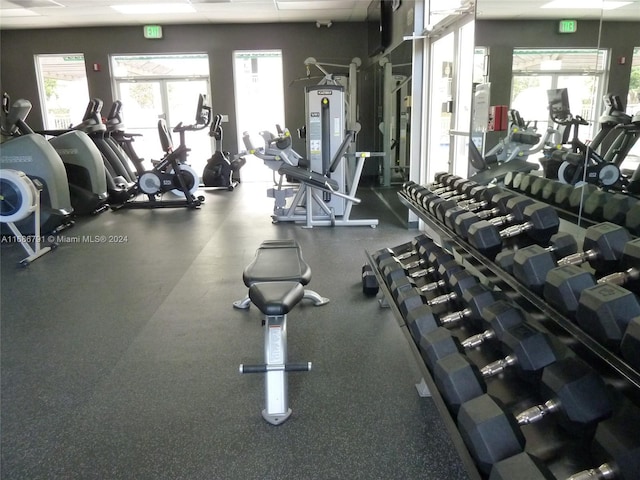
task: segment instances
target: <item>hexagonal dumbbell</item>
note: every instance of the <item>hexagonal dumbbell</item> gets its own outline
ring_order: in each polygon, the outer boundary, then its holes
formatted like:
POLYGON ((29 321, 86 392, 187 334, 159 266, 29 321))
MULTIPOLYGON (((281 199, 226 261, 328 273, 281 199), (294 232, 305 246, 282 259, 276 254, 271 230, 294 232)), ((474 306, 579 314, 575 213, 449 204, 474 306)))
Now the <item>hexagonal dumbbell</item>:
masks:
POLYGON ((554 414, 557 424, 571 434, 585 436, 592 435, 597 424, 611 415, 613 409, 609 390, 603 380, 586 363, 574 357, 568 357, 555 362, 544 369, 541 379, 541 391, 543 398, 549 398, 545 403, 532 407, 514 416, 502 403, 486 394, 477 397, 462 404, 457 415, 457 423, 461 436, 481 472, 488 473, 493 465, 523 451, 525 440, 518 426, 536 422, 549 414, 554 414))
MULTIPOLYGON (((418 277, 402 276, 404 277, 393 278, 389 286, 392 295, 396 300, 396 302, 400 305, 404 299, 415 295, 408 290, 416 290, 423 294, 448 289, 452 274, 464 268, 460 263, 445 254, 437 255, 434 253, 430 255, 430 264, 438 266, 435 273, 428 275, 432 275, 438 279, 418 286, 417 281, 418 277)), ((430 271, 432 267, 426 270, 430 271)))
POLYGON ((525 207, 533 203, 533 200, 520 195, 515 195, 509 192, 501 192, 492 197, 492 202, 493 208, 476 212, 469 212, 468 214, 458 216, 455 220, 455 230, 458 235, 464 239, 468 238, 470 226, 481 220, 486 220, 496 227, 509 224, 523 220, 523 212, 525 207))
POLYGON ((581 328, 595 339, 608 348, 613 350, 617 350, 631 319, 640 315, 640 304, 636 296, 631 292, 615 284, 599 284, 582 291, 576 312, 576 321, 581 328))
POLYGON ((525 233, 535 241, 539 243, 548 243, 551 237, 558 232, 559 224, 559 218, 554 208, 544 204, 536 202, 525 207, 523 211, 523 223, 500 230, 495 226, 484 220, 477 222, 470 226, 468 241, 474 247, 489 258, 494 258, 501 249, 503 240, 525 233))
POLYGON ((442 305, 446 305, 448 301, 461 297, 463 289, 468 288, 478 282, 477 278, 472 275, 456 262, 447 262, 440 267, 444 271, 445 278, 419 287, 411 287, 403 284, 399 281, 392 286, 392 293, 399 308, 405 317, 409 311, 423 304, 427 304, 439 313, 443 311, 442 305), (434 291, 441 288, 450 289, 450 293, 442 295, 429 300, 422 294, 434 291))
POLYGON ((420 246, 424 245, 429 246, 433 244, 433 240, 425 234, 421 234, 410 241, 412 242, 393 248, 384 248, 373 253, 372 257, 380 267, 383 261, 389 259, 401 261, 420 254, 420 246))
POLYGON ((547 303, 555 308, 564 315, 570 318, 574 318, 578 307, 580 296, 585 289, 596 285, 595 278, 591 273, 584 269, 574 265, 564 266, 553 268, 547 273, 543 290, 543 296, 547 303))
POLYGON ((626 243, 623 249, 620 261, 620 266, 624 271, 614 272, 599 279, 597 283, 611 283, 624 286, 629 289, 637 293, 640 289, 640 237, 626 243))
POLYGON ((603 208, 602 216, 604 221, 608 221, 620 225, 624 225, 627 213, 638 200, 625 194, 613 194, 609 199, 603 208))
POLYGON ((484 394, 464 403, 460 408, 457 417, 457 425, 462 438, 478 468, 483 474, 488 474, 496 463, 522 452, 525 446, 525 438, 513 417, 502 402, 488 395, 484 394))
POLYGON ((463 353, 467 349, 478 347, 485 342, 493 339, 500 341, 506 331, 524 322, 525 317, 521 310, 504 300, 500 299, 482 309, 482 324, 485 331, 462 340, 458 339, 450 330, 441 327, 424 332, 421 336, 416 339, 427 367, 431 370, 437 361, 453 353, 463 353))
POLYGON ((545 367, 558 360, 559 354, 550 341, 548 336, 526 323, 522 323, 506 331, 500 340, 501 351, 504 357, 479 369, 476 365, 472 364, 465 355, 455 353, 444 357, 438 360, 433 367, 433 378, 450 410, 455 414, 463 403, 486 392, 487 387, 484 380, 498 374, 509 368, 513 369, 523 378, 527 380, 536 380, 545 367))
POLYGON ((577 265, 588 262, 596 272, 602 272, 613 271, 618 267, 624 247, 632 238, 628 231, 624 228, 609 222, 604 222, 588 227, 585 231, 585 236, 582 247, 583 251, 563 258, 558 261, 558 266, 568 265, 570 264, 577 265))
POLYGON ((556 480, 557 477, 553 475, 546 465, 539 459, 526 452, 522 452, 495 463, 491 469, 490 473, 489 480, 512 480, 516 479, 537 480, 556 480))
POLYGON ((577 435, 588 434, 601 421, 609 417, 613 410, 611 394, 601 377, 583 361, 575 357, 568 357, 551 364, 545 368, 542 374, 540 385, 541 396, 548 399, 544 403, 533 406, 516 415, 516 419, 519 425, 525 425, 537 422, 549 414, 557 414, 556 418, 559 425, 568 432, 577 435))
POLYGON ((552 236, 548 246, 544 247, 535 244, 515 250, 508 250, 504 249, 496 255, 495 262, 502 268, 513 275, 523 284, 539 294, 542 290, 547 271, 556 266, 557 259, 576 252, 577 245, 573 236, 567 233, 558 232, 552 236))
POLYGON ((557 188, 553 202, 553 204, 562 209, 566 210, 570 209, 570 205, 569 201, 574 190, 574 186, 569 184, 564 184, 557 188))
POLYGON ((450 261, 454 261, 454 257, 450 254, 442 250, 432 252, 423 266, 413 269, 404 268, 401 264, 395 267, 391 265, 387 265, 381 272, 386 282, 394 291, 397 290, 399 285, 408 283, 413 283, 415 287, 415 281, 420 278, 426 278, 433 279, 437 277, 439 268, 442 264, 450 261))
POLYGON ((638 433, 640 429, 640 410, 632 405, 624 405, 612 418, 605 420, 598 424, 592 445, 592 455, 588 460, 593 463, 593 468, 582 471, 571 476, 567 480, 617 479, 624 480, 638 478, 640 470, 640 437, 638 433))

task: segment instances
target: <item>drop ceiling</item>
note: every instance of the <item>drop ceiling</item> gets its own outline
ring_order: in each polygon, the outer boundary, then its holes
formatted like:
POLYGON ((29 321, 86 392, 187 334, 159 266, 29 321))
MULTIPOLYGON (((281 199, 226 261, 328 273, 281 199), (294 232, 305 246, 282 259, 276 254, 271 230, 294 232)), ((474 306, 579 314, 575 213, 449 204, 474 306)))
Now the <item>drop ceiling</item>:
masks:
MULTIPOLYGON (((152 24, 227 23, 299 22, 328 22, 364 21, 370 0, 0 0, 0 29, 53 28, 152 24), (193 13, 181 13, 161 14, 154 10, 153 4, 174 3, 189 4, 193 9, 193 13), (116 12, 111 5, 148 4, 148 11, 142 14, 126 15, 116 12)), ((504 19, 573 18, 578 19, 599 18, 602 13, 606 20, 640 21, 640 0, 631 0, 629 4, 614 10, 607 10, 582 8, 578 10, 543 9, 539 7, 550 1, 476 0, 478 18, 489 19, 493 18, 504 19)), ((574 3, 584 6, 583 2, 574 0, 574 3)))

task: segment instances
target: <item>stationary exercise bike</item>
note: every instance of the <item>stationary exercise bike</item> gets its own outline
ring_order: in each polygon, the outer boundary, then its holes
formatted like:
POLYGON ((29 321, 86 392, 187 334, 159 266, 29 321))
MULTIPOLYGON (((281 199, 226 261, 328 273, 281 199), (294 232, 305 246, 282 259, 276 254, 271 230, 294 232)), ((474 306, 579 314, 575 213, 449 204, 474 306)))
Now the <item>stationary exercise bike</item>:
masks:
POLYGON ((228 152, 222 152, 223 129, 221 125, 222 119, 222 115, 216 114, 211 124, 209 135, 214 139, 215 145, 215 150, 213 155, 207 162, 202 175, 202 181, 205 187, 210 187, 225 188, 231 192, 240 182, 240 170, 246 163, 246 159, 239 154, 230 161, 228 152))
POLYGON ((589 125, 588 121, 580 116, 571 114, 569 105, 567 89, 548 90, 549 110, 551 120, 565 128, 565 135, 563 139, 563 144, 567 139, 570 147, 570 151, 556 150, 551 154, 551 160, 558 164, 557 177, 560 182, 575 185, 579 182, 586 182, 609 188, 621 182, 622 176, 619 166, 614 163, 608 161, 596 151, 604 137, 599 137, 598 144, 586 144, 579 139, 579 127, 589 125), (567 138, 571 132, 571 139, 567 138))
POLYGON ((186 145, 184 132, 201 130, 208 127, 211 120, 210 115, 210 108, 205 103, 204 95, 200 94, 199 98, 195 124, 184 126, 181 121, 172 131, 180 134, 180 144, 174 148, 171 134, 164 119, 158 120, 158 131, 165 156, 154 164, 153 168, 139 174, 136 184, 138 192, 147 195, 148 201, 129 201, 115 208, 162 208, 177 207, 198 208, 205 200, 203 196, 194 196, 199 186, 199 177, 196 171, 186 163, 189 150, 186 145), (165 194, 170 192, 177 197, 185 198, 170 199, 162 198, 165 194))

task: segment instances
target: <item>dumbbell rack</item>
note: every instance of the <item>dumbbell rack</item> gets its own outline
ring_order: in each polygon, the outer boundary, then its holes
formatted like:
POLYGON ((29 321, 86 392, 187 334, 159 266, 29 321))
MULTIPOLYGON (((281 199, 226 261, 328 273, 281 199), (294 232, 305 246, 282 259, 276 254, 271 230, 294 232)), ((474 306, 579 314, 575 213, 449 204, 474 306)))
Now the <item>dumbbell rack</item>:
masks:
MULTIPOLYGON (((542 299, 524 287, 513 277, 503 270, 423 209, 402 192, 398 193, 401 203, 411 210, 425 223, 426 233, 451 254, 468 270, 479 278, 481 282, 498 288, 530 315, 531 323, 566 345, 577 355, 598 371, 608 383, 618 386, 617 390, 624 392, 624 396, 637 406, 640 406, 640 373, 634 369, 612 352, 593 339, 576 325, 550 306, 542 299)), ((471 478, 478 479, 483 478, 467 449, 457 428, 456 424, 436 386, 406 325, 404 319, 371 255, 367 253, 368 259, 392 310, 403 328, 404 333, 417 360, 426 383, 431 392, 435 404, 441 414, 455 446, 471 478)), ((565 458, 556 461, 566 463, 574 473, 586 451, 569 446, 564 453, 565 458)), ((543 430, 537 431, 529 426, 529 433, 532 438, 527 437, 527 445, 552 442, 554 439, 545 438, 543 430)), ((562 221, 562 229, 581 238, 584 234, 584 230, 573 223, 562 221)), ((493 358, 483 358, 483 354, 476 351, 468 351, 467 355, 479 364, 489 363, 493 358)), ((507 383, 509 388, 514 388, 514 398, 522 395, 521 386, 507 383)), ((557 438, 557 443, 567 439, 557 438)), ((488 393, 492 393, 491 382, 488 393)), ((497 388, 505 388, 501 383, 497 388)))

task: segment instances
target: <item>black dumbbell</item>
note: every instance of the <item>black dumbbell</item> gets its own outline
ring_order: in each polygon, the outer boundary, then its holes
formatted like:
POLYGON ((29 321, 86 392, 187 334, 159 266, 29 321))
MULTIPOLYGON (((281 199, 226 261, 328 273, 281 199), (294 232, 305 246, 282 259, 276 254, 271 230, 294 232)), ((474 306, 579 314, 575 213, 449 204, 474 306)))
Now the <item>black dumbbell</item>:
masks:
MULTIPOLYGON (((630 405, 626 405, 624 409, 613 417, 599 423, 595 433, 590 456, 584 459, 587 463, 591 463, 595 466, 569 476, 566 480, 628 480, 637 478, 640 471, 640 438, 637 433, 640 426, 640 410, 630 405)), ((510 480, 514 479, 539 480, 554 480, 558 477, 551 474, 549 468, 538 459, 524 452, 495 463, 488 480, 510 480)))
POLYGON ((570 356, 551 364, 543 370, 540 383, 541 394, 543 398, 549 398, 544 403, 533 406, 516 415, 516 419, 519 425, 527 425, 537 422, 547 415, 556 413, 558 424, 568 432, 576 435, 587 434, 599 422, 609 417, 613 410, 611 395, 606 385, 600 376, 583 361, 575 357, 570 356))
POLYGON ((448 302, 457 298, 461 297, 463 290, 479 282, 478 279, 463 268, 458 268, 454 265, 447 265, 447 271, 448 279, 435 282, 420 287, 406 288, 404 286, 396 289, 395 299, 401 312, 405 316, 412 310, 423 304, 428 304, 431 308, 435 307, 437 312, 443 311, 442 306, 448 302), (453 290, 449 293, 429 300, 422 294, 443 287, 447 287, 453 290))
POLYGON ((389 286, 393 286, 392 291, 396 289, 398 285, 408 283, 402 280, 406 278, 413 280, 420 278, 431 278, 436 275, 441 264, 455 260, 452 255, 443 250, 439 249, 429 253, 425 262, 416 267, 411 266, 407 269, 406 266, 399 263, 395 266, 391 265, 387 265, 381 270, 386 282, 389 286))
POLYGON ((379 284, 371 265, 365 263, 362 267, 362 287, 364 295, 369 297, 376 296, 379 290, 379 284))
POLYGON ((471 212, 458 216, 455 220, 455 224, 454 228, 457 234, 462 238, 467 239, 470 226, 481 220, 487 220, 491 225, 500 226, 512 223, 517 221, 521 221, 523 213, 525 207, 535 202, 526 197, 508 192, 500 192, 492 197, 491 202, 493 208, 476 212, 471 212))
POLYGON ((446 310, 448 305, 455 303, 460 303, 463 297, 464 292, 471 287, 479 283, 479 279, 465 269, 450 273, 449 281, 449 285, 450 292, 443 294, 432 299, 427 302, 436 311, 446 310))
POLYGON ((426 270, 425 278, 427 275, 437 277, 436 280, 419 285, 417 281, 420 276, 416 277, 408 276, 394 276, 389 285, 391 293, 399 304, 404 297, 400 297, 401 293, 412 289, 416 289, 422 293, 435 292, 447 288, 449 284, 451 274, 455 272, 463 269, 462 265, 447 254, 438 255, 434 251, 429 257, 429 263, 434 266, 424 270, 426 270), (437 269, 432 274, 431 270, 437 265, 437 269))
POLYGON ((417 340, 427 367, 431 370, 437 361, 453 353, 463 353, 467 349, 478 347, 485 342, 492 339, 500 341, 507 330, 524 322, 525 317, 522 311, 505 301, 500 299, 483 309, 482 314, 482 319, 484 331, 478 334, 460 340, 449 330, 443 327, 427 330, 417 340))
POLYGON ((537 243, 548 243, 553 235, 558 232, 559 224, 559 219, 554 207, 537 202, 525 207, 522 213, 524 223, 508 227, 500 231, 496 226, 484 220, 475 223, 469 227, 468 238, 471 245, 489 258, 494 258, 501 249, 503 239, 511 238, 525 233, 537 243))
POLYGON ((516 250, 513 254, 513 261, 512 272, 514 277, 525 286, 538 294, 542 293, 548 271, 556 267, 557 259, 565 257, 576 252, 577 248, 575 237, 567 233, 560 232, 552 236, 550 241, 550 245, 546 248, 536 244, 516 250))
POLYGON ((628 242, 624 245, 620 262, 620 266, 623 271, 612 273, 599 279, 597 283, 612 283, 623 286, 638 293, 640 284, 640 237, 628 242))
POLYGON ((467 304, 466 310, 455 315, 438 316, 431 307, 426 303, 414 305, 404 315, 405 320, 409 330, 416 343, 420 344, 421 340, 434 331, 444 326, 449 326, 454 324, 465 317, 473 320, 479 315, 484 306, 489 304, 494 299, 500 298, 499 293, 481 284, 476 284, 464 291, 463 300, 467 304))
POLYGON ((618 267, 624 247, 632 238, 628 231, 624 228, 610 222, 604 222, 588 227, 585 231, 585 237, 583 243, 583 251, 563 258, 558 261, 558 266, 568 265, 570 264, 577 265, 588 262, 596 272, 605 272, 614 270, 618 267))
POLYGON ((464 354, 456 353, 444 357, 437 361, 433 367, 433 375, 435 383, 451 411, 455 414, 463 403, 486 392, 487 387, 484 380, 494 376, 511 367, 524 379, 534 381, 538 379, 544 368, 551 364, 559 359, 559 354, 550 342, 549 337, 526 323, 522 323, 504 332, 500 342, 501 350, 505 356, 480 368, 470 362, 464 354))
POLYGON ((592 184, 584 184, 576 185, 570 195, 568 201, 568 206, 571 211, 578 213, 582 207, 585 201, 590 195, 594 194, 599 191, 598 187, 592 184))
POLYGON ((602 214, 603 220, 611 222, 615 224, 624 225, 627 213, 638 200, 625 194, 612 194, 603 209, 603 213, 602 214))
POLYGON ((440 195, 451 190, 455 189, 455 185, 457 185, 467 180, 457 175, 451 175, 446 177, 440 182, 439 186, 432 185, 431 188, 432 193, 437 194, 435 195, 440 195))
POLYGON ((556 206, 565 210, 570 210, 570 199, 574 189, 573 185, 567 184, 563 184, 557 188, 553 202, 556 206))
POLYGON ((529 174, 524 174, 520 182, 518 190, 524 194, 529 195, 534 182, 541 177, 537 175, 529 174))
POLYGON ((585 289, 596 285, 595 279, 591 273, 584 269, 574 265, 567 265, 553 268, 547 273, 543 290, 543 296, 547 303, 554 307, 564 315, 570 318, 574 318, 579 302, 580 296, 585 289))
POLYGON ((549 399, 542 404, 534 406, 514 416, 500 402, 485 394, 468 401, 461 405, 456 419, 460 433, 479 469, 487 474, 494 464, 523 451, 525 440, 519 426, 536 422, 549 414, 555 414, 557 424, 571 434, 586 437, 592 435, 597 423, 609 417, 612 412, 612 403, 607 386, 594 370, 581 360, 574 357, 567 357, 553 363, 544 369, 540 382, 542 397, 549 399))
POLYGON ((611 200, 612 195, 610 192, 599 189, 594 190, 596 191, 591 192, 586 196, 582 205, 582 209, 583 215, 593 220, 598 221, 604 220, 604 209, 611 200))
POLYGON ((584 289, 581 294, 575 316, 578 324, 582 329, 606 347, 612 350, 617 350, 631 319, 640 315, 640 304, 636 296, 631 292, 615 284, 600 284, 584 289))
POLYGON ((517 479, 536 480, 557 480, 557 477, 553 475, 546 465, 539 459, 526 452, 522 452, 495 463, 491 469, 490 473, 489 480, 513 480, 517 479))
POLYGON ((543 187, 541 192, 540 197, 544 202, 548 203, 555 204, 555 200, 557 192, 561 189, 564 184, 559 182, 555 180, 550 179, 543 187))
POLYGON ((529 193, 533 197, 541 199, 543 194, 544 189, 546 185, 553 181, 544 177, 539 177, 535 179, 531 185, 529 193))
MULTIPOLYGON (((458 216, 464 214, 469 214, 474 211, 480 218, 487 218, 491 216, 506 213, 506 210, 495 210, 501 207, 493 201, 499 202, 505 197, 504 203, 507 199, 516 195, 507 191, 503 191, 500 187, 494 186, 490 187, 480 186, 472 189, 469 195, 476 201, 461 201, 451 208, 445 209, 444 214, 442 214, 442 218, 446 226, 452 230, 455 230, 455 221, 458 216), (493 205, 491 209, 486 208, 493 205), (485 201, 485 197, 489 199, 485 201)), ((472 215, 473 219, 476 216, 472 215)))
POLYGON ((526 443, 525 438, 514 418, 507 410, 505 405, 499 400, 494 398, 487 394, 483 394, 465 403, 460 407, 457 417, 457 424, 461 436, 480 472, 488 475, 493 465, 500 461, 522 452, 526 443))
POLYGON ((423 245, 431 246, 434 242, 430 237, 425 234, 421 234, 410 241, 412 242, 393 248, 386 248, 379 250, 372 254, 373 258, 380 267, 382 262, 387 259, 402 261, 420 253, 420 247, 423 245))

